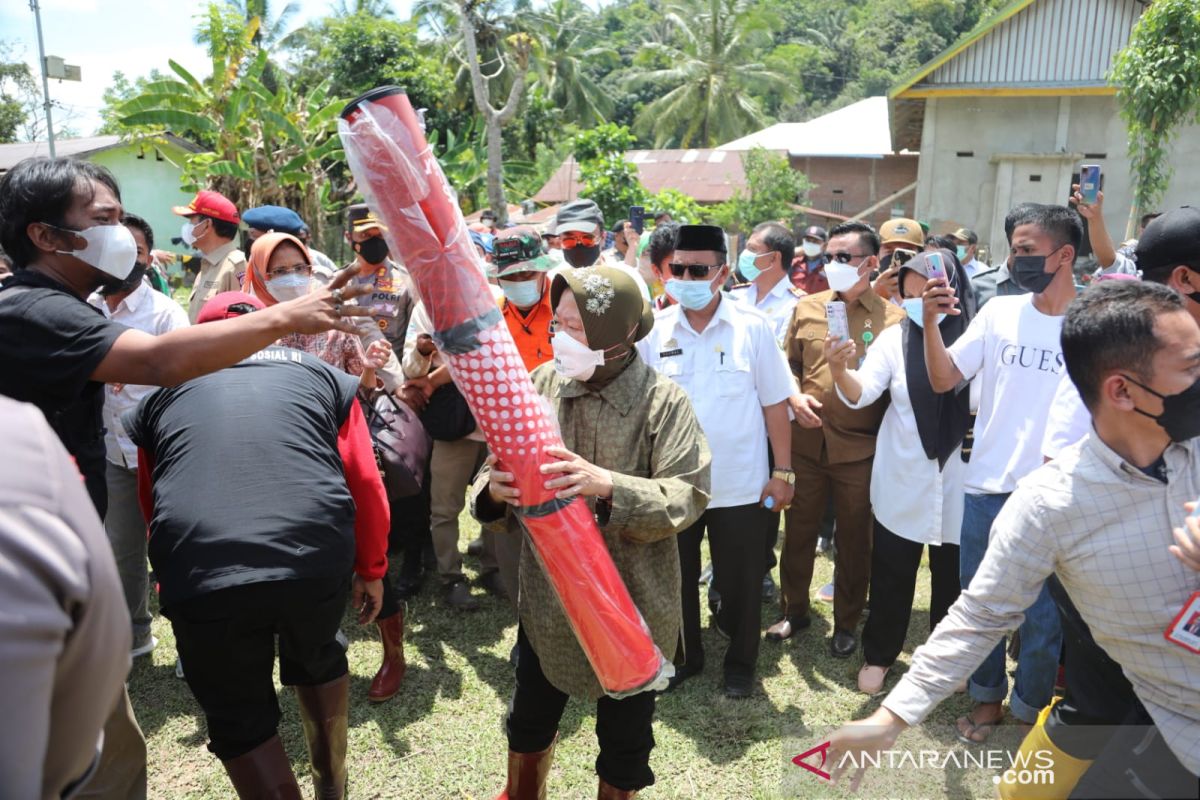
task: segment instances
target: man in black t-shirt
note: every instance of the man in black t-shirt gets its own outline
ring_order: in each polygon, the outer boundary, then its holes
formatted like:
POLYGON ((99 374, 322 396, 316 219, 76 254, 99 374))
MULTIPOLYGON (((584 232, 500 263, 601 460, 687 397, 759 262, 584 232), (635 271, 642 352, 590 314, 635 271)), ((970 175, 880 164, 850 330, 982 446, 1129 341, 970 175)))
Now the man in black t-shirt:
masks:
POLYGON ((44 414, 83 473, 90 496, 103 518, 106 502, 101 386, 104 382, 171 386, 233 364, 291 332, 316 333, 335 328, 354 333, 351 317, 372 313, 342 302, 367 293, 368 289, 344 288, 352 276, 348 272, 306 296, 239 319, 174 331, 156 337, 107 320, 84 300, 99 286, 120 283, 134 267, 136 251, 132 236, 120 222, 123 212, 118 185, 107 169, 82 160, 35 158, 20 162, 0 179, 0 247, 14 260, 15 272, 0 288, 0 394, 35 404, 44 414))
MULTIPOLYGON (((280 713, 272 678, 277 637, 281 683, 295 688, 318 797, 344 797, 349 677, 345 652, 336 637, 346 604, 346 576, 354 569, 354 603, 364 624, 372 621, 380 606, 389 520, 387 502, 365 418, 356 400, 357 381, 307 353, 271 346, 228 368, 149 395, 122 420, 138 450, 140 500, 150 525, 149 558, 159 578, 163 614, 170 619, 188 683, 206 716, 210 750, 221 759, 240 797, 300 796, 277 730, 280 713)), ((198 316, 203 322, 213 306, 236 292, 212 298, 198 316)))

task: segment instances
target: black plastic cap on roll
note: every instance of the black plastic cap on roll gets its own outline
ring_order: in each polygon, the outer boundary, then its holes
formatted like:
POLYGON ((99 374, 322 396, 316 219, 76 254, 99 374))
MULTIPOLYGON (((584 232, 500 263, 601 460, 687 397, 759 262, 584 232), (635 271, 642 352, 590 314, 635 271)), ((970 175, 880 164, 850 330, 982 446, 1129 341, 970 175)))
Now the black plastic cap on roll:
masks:
POLYGON ((398 86, 390 85, 375 88, 361 95, 348 103, 343 109, 339 115, 345 120, 361 103, 378 100, 384 97, 392 96, 398 94, 406 94, 405 90, 398 86))

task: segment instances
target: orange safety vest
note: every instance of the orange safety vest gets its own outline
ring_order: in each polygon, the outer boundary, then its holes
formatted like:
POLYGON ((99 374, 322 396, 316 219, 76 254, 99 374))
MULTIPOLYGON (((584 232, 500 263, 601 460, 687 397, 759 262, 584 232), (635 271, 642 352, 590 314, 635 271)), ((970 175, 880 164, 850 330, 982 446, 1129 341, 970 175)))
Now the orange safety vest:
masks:
POLYGON ((524 317, 512 303, 505 299, 502 305, 502 312, 526 368, 530 373, 536 367, 552 358, 553 353, 550 342, 550 324, 553 314, 550 302, 549 285, 538 302, 524 317))

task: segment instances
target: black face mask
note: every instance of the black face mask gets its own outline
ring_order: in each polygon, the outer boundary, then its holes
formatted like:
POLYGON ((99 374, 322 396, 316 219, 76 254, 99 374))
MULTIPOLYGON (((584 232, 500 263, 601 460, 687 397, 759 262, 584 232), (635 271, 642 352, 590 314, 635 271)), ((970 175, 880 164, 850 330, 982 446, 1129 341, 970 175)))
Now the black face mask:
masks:
POLYGON ((381 263, 387 258, 389 251, 388 245, 384 238, 376 236, 367 239, 354 245, 355 250, 368 264, 377 265, 381 263))
POLYGON ((1037 255, 1013 256, 1009 265, 1010 276, 1017 286, 1034 294, 1042 294, 1053 280, 1058 271, 1051 273, 1044 272, 1047 258, 1060 250, 1061 246, 1044 256, 1037 255))
POLYGON ((564 259, 571 267, 585 267, 592 266, 599 257, 602 248, 598 244, 591 247, 578 246, 571 248, 563 248, 563 255, 564 259))
POLYGON ((1164 409, 1160 415, 1150 414, 1134 406, 1134 411, 1155 420, 1166 432, 1173 442, 1184 442, 1200 435, 1200 378, 1183 392, 1172 395, 1164 395, 1126 375, 1122 375, 1126 379, 1162 400, 1164 409))
POLYGON ((112 276, 107 276, 105 281, 97 291, 102 296, 107 297, 131 291, 141 283, 148 269, 146 264, 138 262, 133 269, 125 279, 117 279, 112 276))

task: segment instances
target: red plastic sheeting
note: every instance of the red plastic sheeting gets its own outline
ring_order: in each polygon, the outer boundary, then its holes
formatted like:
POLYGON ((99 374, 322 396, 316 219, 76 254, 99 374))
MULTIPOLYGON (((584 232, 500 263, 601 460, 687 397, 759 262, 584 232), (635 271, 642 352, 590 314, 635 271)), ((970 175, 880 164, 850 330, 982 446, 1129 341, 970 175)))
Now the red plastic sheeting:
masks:
POLYGON ((349 166, 367 202, 386 226, 389 248, 402 257, 436 332, 434 338, 501 468, 514 474, 523 504, 518 512, 576 636, 603 689, 613 697, 661 687, 673 670, 652 641, 650 632, 617 571, 587 503, 580 497, 565 503, 545 488, 539 465, 554 460, 543 453, 548 446, 562 446, 557 423, 534 388, 492 294, 451 189, 425 139, 422 126, 402 89, 384 86, 359 98, 345 108, 338 126, 349 166))

